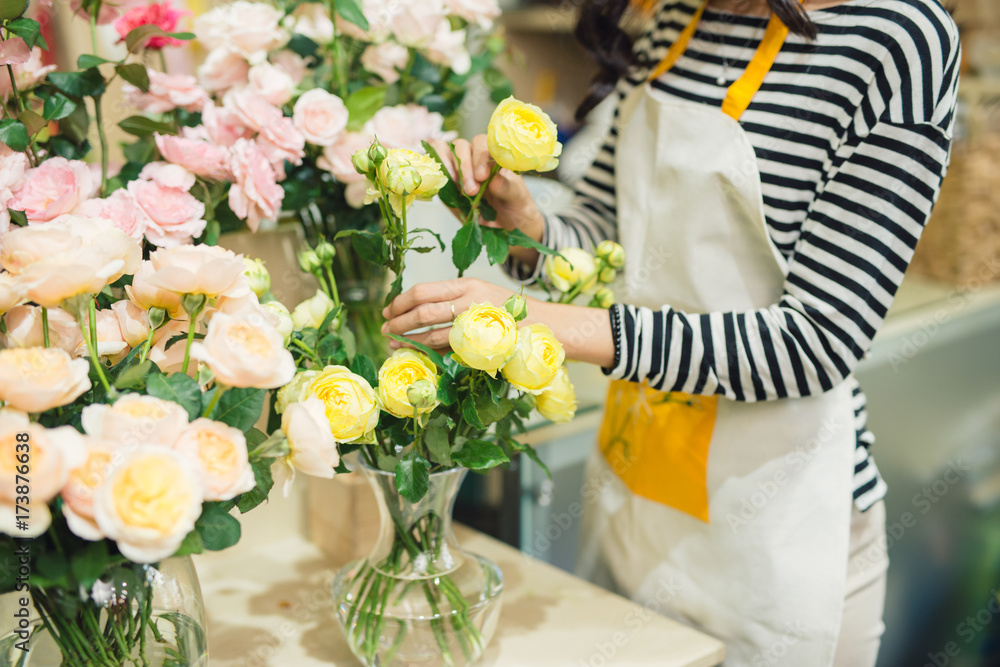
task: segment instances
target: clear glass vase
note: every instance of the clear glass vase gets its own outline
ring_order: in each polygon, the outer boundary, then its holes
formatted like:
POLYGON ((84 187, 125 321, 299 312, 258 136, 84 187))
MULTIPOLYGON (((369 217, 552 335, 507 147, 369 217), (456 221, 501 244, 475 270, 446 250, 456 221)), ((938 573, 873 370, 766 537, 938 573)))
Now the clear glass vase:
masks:
POLYGON ((203 601, 199 583, 190 557, 170 558, 154 565, 125 562, 110 567, 89 591, 80 590, 70 591, 63 587, 31 588, 29 592, 13 592, 0 597, 0 613, 4 619, 17 619, 22 609, 20 598, 28 597, 27 624, 22 635, 15 631, 0 637, 0 667, 208 667, 203 601))
POLYGON ((353 653, 366 665, 471 665, 479 659, 494 632, 501 608, 503 581, 501 570, 489 560, 463 551, 452 532, 452 511, 456 495, 467 469, 455 469, 431 474, 428 493, 415 504, 398 495, 395 475, 364 466, 380 506, 381 530, 375 546, 367 558, 348 564, 338 572, 333 585, 337 616, 353 653))

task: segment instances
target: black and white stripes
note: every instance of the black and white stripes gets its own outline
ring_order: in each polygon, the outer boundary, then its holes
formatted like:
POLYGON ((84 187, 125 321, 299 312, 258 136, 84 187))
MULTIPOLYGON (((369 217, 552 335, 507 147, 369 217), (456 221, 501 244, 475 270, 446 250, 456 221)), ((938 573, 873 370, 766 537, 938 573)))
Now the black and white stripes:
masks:
MULTIPOLYGON (((769 308, 746 312, 684 313, 665 305, 660 311, 620 304, 610 309, 617 328, 616 361, 609 376, 650 383, 663 390, 722 395, 738 401, 763 401, 816 394, 848 381, 854 391, 858 445, 854 499, 864 510, 884 495, 885 488, 867 451, 874 439, 866 427, 865 398, 851 375, 886 315, 939 191, 947 165, 954 120, 960 52, 956 25, 935 0, 851 0, 833 8, 810 12, 820 30, 815 43, 791 35, 741 122, 755 149, 761 174, 768 231, 790 266, 782 298, 769 308)), ((727 61, 734 76, 742 72, 758 46, 767 20, 707 11, 684 57, 653 85, 667 94, 719 108, 727 88, 717 82, 727 61)), ((616 235, 614 167, 618 114, 598 156, 579 184, 573 206, 547 220, 544 242, 553 248, 586 247, 616 235)), ((658 11, 656 27, 636 47, 650 62, 658 62, 693 14, 701 0, 666 0, 658 11)), ((618 85, 619 100, 646 77, 637 71, 618 85)), ((540 267, 511 267, 521 279, 533 279, 540 267)))

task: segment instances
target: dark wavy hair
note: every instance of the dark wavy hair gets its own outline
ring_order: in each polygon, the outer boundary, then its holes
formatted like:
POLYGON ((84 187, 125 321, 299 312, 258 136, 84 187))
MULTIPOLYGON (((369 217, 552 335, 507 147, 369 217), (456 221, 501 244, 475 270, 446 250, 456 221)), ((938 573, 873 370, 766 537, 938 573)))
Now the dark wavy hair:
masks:
MULTIPOLYGON (((621 26, 622 17, 630 5, 630 0, 583 0, 574 34, 578 41, 597 63, 599 70, 592 80, 588 93, 576 111, 576 120, 581 120, 601 101, 613 91, 618 81, 632 66, 647 64, 637 62, 633 49, 632 39, 621 26)), ((771 9, 788 27, 791 32, 809 39, 816 39, 817 27, 809 17, 799 0, 768 0, 771 9)))

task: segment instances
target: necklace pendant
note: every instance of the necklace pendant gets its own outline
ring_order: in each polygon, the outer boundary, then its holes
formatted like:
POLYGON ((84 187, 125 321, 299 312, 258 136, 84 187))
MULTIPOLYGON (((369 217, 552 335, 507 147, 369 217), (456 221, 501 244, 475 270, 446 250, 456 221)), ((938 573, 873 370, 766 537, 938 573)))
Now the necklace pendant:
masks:
POLYGON ((727 78, 723 75, 719 74, 721 75, 716 79, 717 84, 720 86, 725 86, 727 83, 727 78))

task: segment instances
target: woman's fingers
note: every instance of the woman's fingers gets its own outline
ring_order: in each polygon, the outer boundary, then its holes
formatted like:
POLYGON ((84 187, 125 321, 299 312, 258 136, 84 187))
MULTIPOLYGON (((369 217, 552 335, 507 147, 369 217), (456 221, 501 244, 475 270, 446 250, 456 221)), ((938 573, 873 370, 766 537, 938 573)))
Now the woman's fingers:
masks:
POLYGON ((417 284, 395 298, 382 312, 386 320, 391 320, 407 313, 421 304, 439 302, 447 305, 449 301, 454 301, 465 293, 464 285, 465 279, 452 280, 417 284))
POLYGON ((454 159, 447 142, 437 139, 431 139, 428 143, 432 146, 453 179, 457 179, 457 173, 454 159))
POLYGON ((460 312, 459 305, 452 301, 423 303, 390 320, 383 325, 383 333, 389 333, 400 335, 419 329, 449 323, 453 320, 452 308, 454 304, 455 313, 460 312))
POLYGON ((473 138, 471 145, 472 162, 474 166, 474 176, 477 182, 483 182, 488 178, 493 165, 493 159, 488 150, 487 139, 486 135, 481 134, 473 138))
POLYGON ((453 142, 455 154, 458 164, 458 170, 462 180, 461 187, 466 194, 473 196, 479 191, 479 182, 476 177, 476 172, 472 154, 472 148, 469 142, 465 140, 459 139, 453 142))
MULTIPOLYGON (((407 338, 417 343, 425 345, 439 352, 446 352, 449 348, 449 335, 452 327, 448 326, 425 332, 408 336, 407 338)), ((391 349, 398 349, 407 345, 391 339, 389 342, 391 349)))

